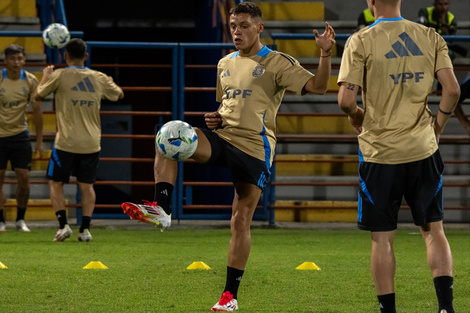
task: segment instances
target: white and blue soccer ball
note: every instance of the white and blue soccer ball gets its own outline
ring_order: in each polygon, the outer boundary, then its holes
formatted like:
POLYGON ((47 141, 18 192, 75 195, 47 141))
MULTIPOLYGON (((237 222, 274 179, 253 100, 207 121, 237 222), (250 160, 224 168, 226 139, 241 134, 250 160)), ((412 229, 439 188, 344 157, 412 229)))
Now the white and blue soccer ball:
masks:
POLYGON ((166 123, 161 127, 156 136, 156 145, 159 152, 166 158, 177 161, 182 161, 192 156, 196 149, 198 144, 198 140, 197 135, 193 127, 189 124, 183 121, 177 120, 173 120, 166 123))
POLYGON ((62 48, 67 44, 71 37, 69 31, 65 25, 58 23, 52 23, 45 28, 43 32, 43 40, 44 44, 50 48, 54 49, 58 49, 62 48))

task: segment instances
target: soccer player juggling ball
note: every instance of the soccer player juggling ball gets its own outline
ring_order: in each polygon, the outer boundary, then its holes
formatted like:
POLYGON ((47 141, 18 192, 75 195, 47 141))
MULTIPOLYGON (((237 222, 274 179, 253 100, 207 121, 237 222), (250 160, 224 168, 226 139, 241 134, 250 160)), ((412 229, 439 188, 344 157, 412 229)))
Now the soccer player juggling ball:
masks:
POLYGON ((76 176, 79 187, 82 194, 82 223, 79 230, 78 241, 90 241, 92 237, 89 231, 91 218, 94 210, 96 197, 93 186, 95 181, 101 147, 101 131, 100 108, 102 99, 116 101, 125 97, 122 89, 114 83, 113 79, 103 73, 84 67, 85 61, 88 57, 86 44, 82 39, 74 38, 67 43, 64 56, 68 67, 55 70, 52 65, 46 67, 43 71, 44 75, 37 89, 35 97, 38 101, 51 93, 55 93, 56 116, 58 129, 48 167, 46 176, 49 180, 51 202, 59 222, 59 228, 53 240, 59 242, 63 241, 71 236, 73 232, 67 222, 65 207, 64 183, 68 183, 71 174, 76 176))
MULTIPOLYGON (((260 35, 264 29, 261 10, 252 2, 243 2, 230 10, 230 28, 233 41, 237 51, 222 58, 218 63, 216 100, 221 103, 217 111, 205 114, 205 119, 208 129, 196 129, 198 137, 198 146, 192 157, 196 162, 212 165, 221 165, 230 168, 235 194, 232 206, 231 231, 232 235, 229 245, 226 284, 222 297, 210 310, 215 311, 233 311, 238 309, 238 288, 250 253, 251 243, 250 225, 253 215, 266 181, 269 177, 276 144, 275 129, 277 112, 286 89, 302 95, 309 93, 322 94, 326 92, 331 70, 331 51, 335 43, 335 32, 329 24, 325 23, 325 32, 321 35, 315 30, 316 43, 321 49, 320 61, 315 75, 306 70, 292 56, 269 49, 260 42, 260 35)), ((156 150, 154 170, 155 180, 155 201, 159 204, 147 205, 123 204, 123 208, 131 217, 143 221, 160 223, 165 227, 170 226, 170 201, 177 174, 177 163, 164 157, 156 150)))

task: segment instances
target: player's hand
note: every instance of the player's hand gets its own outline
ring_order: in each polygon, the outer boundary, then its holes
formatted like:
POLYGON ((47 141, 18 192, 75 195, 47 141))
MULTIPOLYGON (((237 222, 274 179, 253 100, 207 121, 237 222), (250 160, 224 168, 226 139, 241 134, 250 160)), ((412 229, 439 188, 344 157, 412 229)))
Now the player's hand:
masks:
POLYGON ((42 158, 43 156, 43 151, 44 153, 43 146, 42 142, 40 142, 36 141, 35 148, 35 153, 38 153, 39 154, 39 158, 42 158))
POLYGON ((350 122, 354 129, 354 130, 358 135, 362 133, 362 126, 364 118, 364 111, 362 108, 358 107, 357 112, 350 116, 348 116, 349 123, 350 122))
POLYGON ((222 123, 222 120, 219 112, 215 111, 217 112, 214 112, 206 113, 204 116, 206 124, 209 129, 216 129, 220 127, 222 123))
POLYGON ((328 22, 325 22, 325 30, 323 34, 319 35, 318 31, 314 28, 313 33, 315 37, 317 45, 324 51, 327 53, 330 53, 332 48, 335 44, 335 33, 334 29, 330 26, 328 22))
POLYGON ((44 82, 48 80, 52 74, 54 70, 54 65, 49 65, 43 69, 43 76, 41 81, 44 82))

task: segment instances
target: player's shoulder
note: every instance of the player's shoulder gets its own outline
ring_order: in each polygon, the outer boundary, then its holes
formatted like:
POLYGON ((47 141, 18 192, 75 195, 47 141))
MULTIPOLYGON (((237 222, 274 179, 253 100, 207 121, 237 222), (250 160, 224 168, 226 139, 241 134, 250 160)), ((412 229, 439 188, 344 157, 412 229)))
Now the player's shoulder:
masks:
POLYGON ((288 54, 281 51, 273 50, 272 50, 264 57, 272 63, 281 66, 291 66, 300 64, 298 60, 292 56, 288 54))
POLYGON ((234 51, 224 56, 220 59, 218 63, 220 64, 224 63, 237 56, 238 56, 239 52, 238 51, 234 51))
POLYGON ((30 80, 37 83, 39 82, 37 77, 33 73, 26 71, 25 70, 25 75, 27 80, 30 80))

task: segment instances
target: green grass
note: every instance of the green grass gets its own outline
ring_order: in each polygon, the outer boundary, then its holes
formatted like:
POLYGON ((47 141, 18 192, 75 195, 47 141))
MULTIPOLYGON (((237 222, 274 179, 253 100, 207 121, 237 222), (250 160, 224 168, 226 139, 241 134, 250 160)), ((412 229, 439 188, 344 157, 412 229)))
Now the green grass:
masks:
MULTIPOLYGON (((56 229, 33 229, 33 233, 19 233, 12 230, 0 235, 0 261, 9 268, 0 270, 0 312, 207 312, 220 296, 225 283, 227 248, 230 235, 229 229, 172 229, 162 232, 151 229, 92 228, 93 242, 83 243, 76 241, 78 229, 74 228, 74 236, 63 243, 51 243, 56 229), (211 270, 186 270, 193 261, 204 261, 211 270), (100 261, 109 268, 105 270, 83 269, 90 261, 100 261)), ((240 312, 379 312, 369 265, 370 237, 368 232, 347 230, 269 229, 257 228, 252 231, 253 247, 239 293, 240 312), (314 262, 321 270, 295 270, 302 262, 314 262)), ((420 235, 413 231, 398 231, 395 243, 397 263, 396 287, 398 312, 437 312, 437 302, 430 273, 426 263, 425 247, 420 235)), ((457 312, 470 312, 470 230, 448 230, 447 234, 454 254, 454 304, 457 312)))

